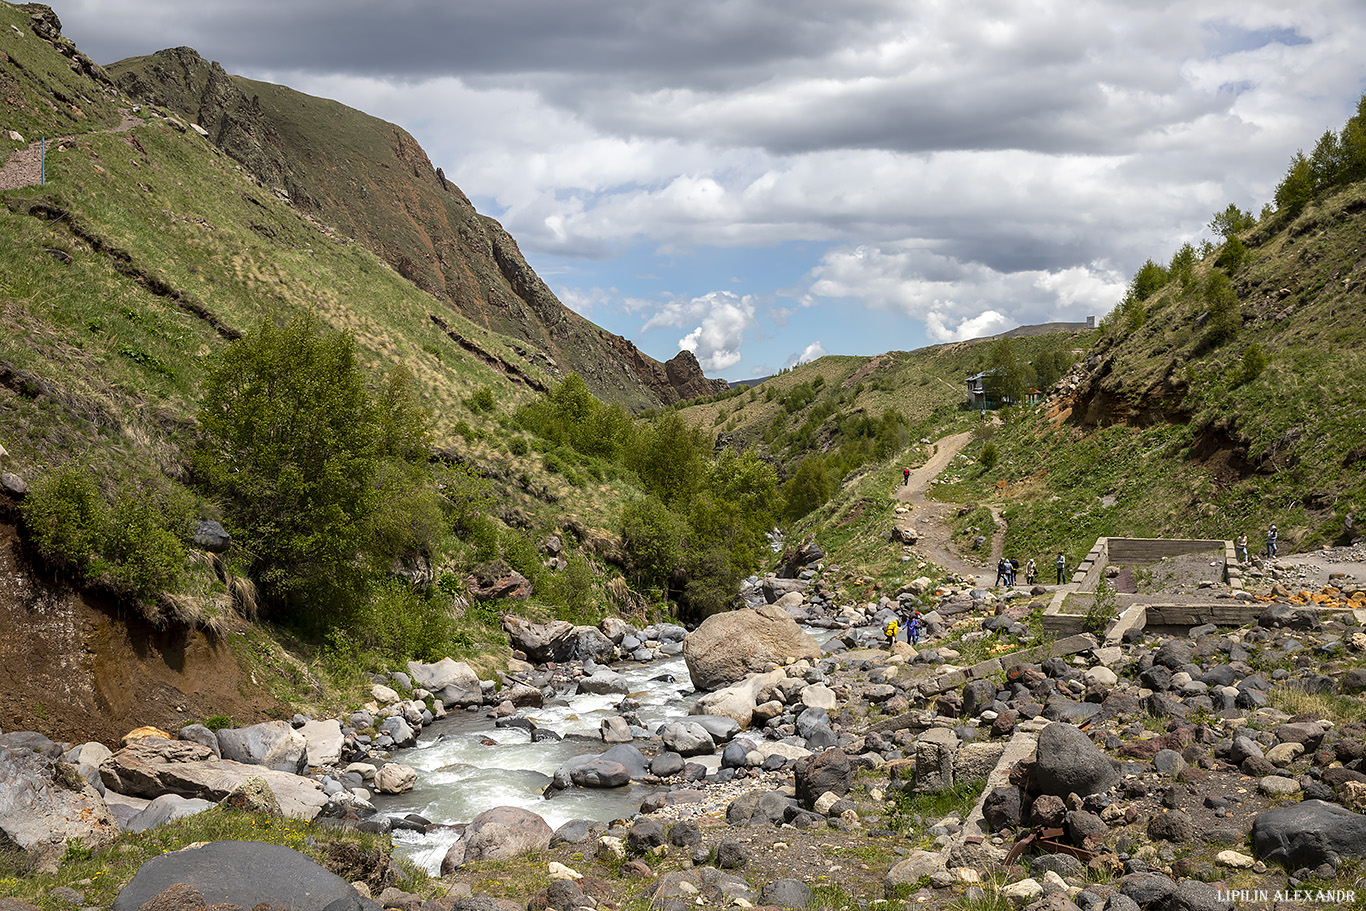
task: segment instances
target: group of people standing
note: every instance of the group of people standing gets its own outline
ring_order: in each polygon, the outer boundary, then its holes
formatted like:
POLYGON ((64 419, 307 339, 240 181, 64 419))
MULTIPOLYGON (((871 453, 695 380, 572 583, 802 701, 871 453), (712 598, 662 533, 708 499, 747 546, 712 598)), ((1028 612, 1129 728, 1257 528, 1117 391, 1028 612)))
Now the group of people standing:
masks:
MULTIPOLYGON (((1276 525, 1272 524, 1267 531, 1264 556, 1269 558, 1278 557, 1278 533, 1276 525)), ((1241 563, 1248 563, 1248 539, 1246 533, 1240 533, 1234 541, 1236 560, 1241 563)))
MULTIPOLYGON (((998 564, 995 585, 1005 585, 1009 587, 1017 584, 1018 573, 1020 568, 1018 562, 1004 557, 998 564)), ((1024 566, 1025 584, 1031 586, 1037 583, 1038 571, 1035 560, 1031 557, 1024 566)), ((1057 575, 1057 584, 1063 584, 1065 576, 1067 562, 1063 553, 1059 552, 1054 562, 1057 575)))
MULTIPOLYGON (((909 615, 904 624, 907 641, 913 645, 918 644, 924 626, 924 622, 919 607, 912 607, 909 615)), ((898 614, 894 614, 888 620, 884 628, 884 634, 887 639, 888 652, 892 650, 903 625, 898 614)))

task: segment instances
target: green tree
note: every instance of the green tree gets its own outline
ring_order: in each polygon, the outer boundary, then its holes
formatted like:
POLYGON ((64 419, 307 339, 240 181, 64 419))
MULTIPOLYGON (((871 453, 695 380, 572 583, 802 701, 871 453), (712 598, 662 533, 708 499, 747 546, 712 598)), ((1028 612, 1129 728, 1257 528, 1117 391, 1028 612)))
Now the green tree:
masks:
POLYGON ((1188 290, 1195 284, 1194 271, 1194 266, 1198 259, 1195 248, 1189 243, 1184 243, 1174 254, 1168 269, 1169 277, 1179 281, 1183 290, 1188 290))
POLYGON ((225 349, 207 375, 200 414, 201 442, 192 456, 198 476, 226 503, 229 518, 250 561, 249 569, 271 609, 302 613, 315 620, 323 610, 351 603, 364 589, 364 563, 358 558, 376 555, 372 522, 385 488, 392 497, 394 487, 375 483, 385 459, 414 454, 403 432, 416 432, 421 422, 403 403, 405 380, 394 378, 376 402, 370 395, 350 335, 323 329, 313 317, 299 317, 279 327, 269 321, 225 349))
POLYGON ((1236 273, 1246 259, 1247 248, 1237 236, 1231 236, 1223 245, 1215 262, 1216 266, 1226 270, 1230 274, 1236 273))
POLYGON ((1006 401, 1018 402, 1022 400, 1028 387, 1027 366, 1020 356, 1013 340, 1007 337, 999 339, 993 343, 988 354, 986 375, 984 383, 987 394, 1004 403, 1006 401))
POLYGON ((1321 195, 1343 182, 1348 170, 1348 165, 1344 147, 1337 133, 1328 129, 1319 139, 1311 153, 1309 159, 1315 194, 1321 195))
POLYGON ((662 413, 637 434, 629 456, 629 465, 643 481, 648 491, 673 508, 687 503, 701 486, 711 446, 700 430, 686 423, 675 411, 669 410, 662 413))
POLYGON ((1212 232, 1226 240, 1255 226, 1256 220, 1250 211, 1244 211, 1239 209, 1236 204, 1230 203, 1228 207, 1214 216, 1209 225, 1212 232))
POLYGON ((1315 187, 1314 170, 1302 151, 1297 151, 1284 177, 1275 190, 1274 198, 1278 211, 1284 211, 1292 215, 1296 214, 1313 199, 1315 187))
POLYGON ((834 491, 834 483, 826 468, 825 459, 819 455, 809 455, 802 460, 794 475, 783 485, 786 498, 786 517, 794 521, 803 517, 829 500, 834 491))
POLYGON ((1139 268, 1130 284, 1129 293, 1139 301, 1145 301, 1167 284, 1169 277, 1167 270, 1149 259, 1139 268))
POLYGON ((1061 345, 1043 350, 1035 359, 1033 363, 1036 384, 1039 389, 1046 391, 1056 383, 1070 369, 1072 362, 1071 350, 1061 345))
POLYGON ((683 561, 685 543, 689 530, 686 522, 666 506, 659 498, 652 496, 626 505, 622 513, 622 545, 633 573, 639 582, 667 589, 669 578, 683 561))
POLYGON ((1203 291, 1204 300, 1208 309, 1208 331, 1205 338, 1205 345, 1209 347, 1218 347, 1233 338, 1241 328, 1241 315, 1236 290, 1227 275, 1217 270, 1211 272, 1206 281, 1203 291))

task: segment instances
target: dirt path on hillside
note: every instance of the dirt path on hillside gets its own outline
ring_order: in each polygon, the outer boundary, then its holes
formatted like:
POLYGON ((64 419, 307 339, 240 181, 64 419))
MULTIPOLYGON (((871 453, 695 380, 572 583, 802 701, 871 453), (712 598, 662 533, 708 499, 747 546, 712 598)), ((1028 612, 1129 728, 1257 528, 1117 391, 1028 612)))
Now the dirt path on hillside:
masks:
MULTIPOLYGON (((953 544, 950 523, 961 507, 957 504, 927 500, 926 494, 930 483, 946 469, 952 460, 972 438, 971 430, 942 438, 933 444, 933 453, 923 466, 913 470, 908 483, 897 486, 893 495, 894 499, 909 506, 909 511, 897 517, 898 527, 915 529, 919 537, 918 542, 911 548, 918 556, 966 578, 975 579, 980 586, 995 580, 992 565, 962 554, 953 544)), ((997 556, 1003 543, 1004 531, 998 520, 998 529, 993 536, 992 553, 997 556)), ((999 517, 993 508, 993 518, 999 517)))
MULTIPOLYGON (((42 177, 43 141, 39 140, 31 143, 26 147, 15 150, 0 170, 0 191, 12 190, 40 184, 42 177)), ((143 122, 140 118, 125 110, 119 125, 100 132, 115 133, 126 132, 143 122)), ((61 143, 74 140, 79 136, 65 136, 48 139, 47 143, 50 149, 61 143)))

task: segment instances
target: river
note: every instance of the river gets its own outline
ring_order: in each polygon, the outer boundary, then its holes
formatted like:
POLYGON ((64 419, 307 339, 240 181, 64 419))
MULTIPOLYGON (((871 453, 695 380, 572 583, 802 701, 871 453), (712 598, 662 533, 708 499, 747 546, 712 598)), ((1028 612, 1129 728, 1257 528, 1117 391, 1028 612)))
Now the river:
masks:
MULTIPOLYGON (((419 776, 413 791, 391 796, 375 795, 374 804, 391 817, 414 813, 436 823, 462 823, 495 806, 517 806, 538 813, 553 829, 572 819, 605 821, 633 816, 643 799, 657 787, 637 784, 611 789, 569 788, 548 799, 541 796, 556 769, 573 755, 602 753, 607 747, 599 737, 599 722, 614 715, 623 696, 580 694, 560 697, 540 709, 523 709, 518 714, 566 739, 532 743, 529 732, 518 728, 496 727, 485 707, 476 712, 459 711, 423 729, 417 746, 395 752, 391 760, 414 768, 419 776)), ((628 679, 642 726, 653 732, 660 724, 686 716, 697 698, 682 656, 641 663, 616 664, 611 668, 628 679)), ((429 835, 396 830, 393 835, 397 853, 432 873, 438 873, 443 856, 459 836, 454 831, 440 830, 429 835)), ((691 759, 714 770, 719 764, 719 754, 691 759)), ((830 629, 807 629, 822 644, 834 634, 830 629)))

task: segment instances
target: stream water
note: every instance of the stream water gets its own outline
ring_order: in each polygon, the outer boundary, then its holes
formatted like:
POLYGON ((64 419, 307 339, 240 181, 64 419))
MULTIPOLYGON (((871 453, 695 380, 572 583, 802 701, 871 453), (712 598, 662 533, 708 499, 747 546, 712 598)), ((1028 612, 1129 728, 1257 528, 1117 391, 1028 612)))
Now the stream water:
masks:
MULTIPOLYGON (((574 818, 604 821, 632 816, 652 788, 637 784, 611 789, 569 788, 548 799, 541 796, 557 768, 566 760, 580 754, 599 754, 608 747, 599 739, 599 722, 614 715, 622 696, 582 694, 558 698, 542 708, 521 710, 520 715, 566 739, 532 743, 529 732, 516 728, 497 728, 483 709, 477 712, 458 712, 425 728, 417 746, 394 753, 393 760, 417 770, 419 780, 412 791, 393 796, 375 795, 374 804, 391 817, 414 813, 436 823, 467 822, 484 810, 500 806, 518 806, 540 814, 553 829, 574 818)), ((660 724, 686 716, 696 699, 682 656, 643 663, 612 666, 628 679, 643 727, 653 732, 660 724)), ((393 832, 397 852, 429 872, 438 873, 442 858, 459 835, 443 829, 428 835, 407 831, 393 832)), ((834 634, 829 630, 808 630, 822 644, 834 634)))

